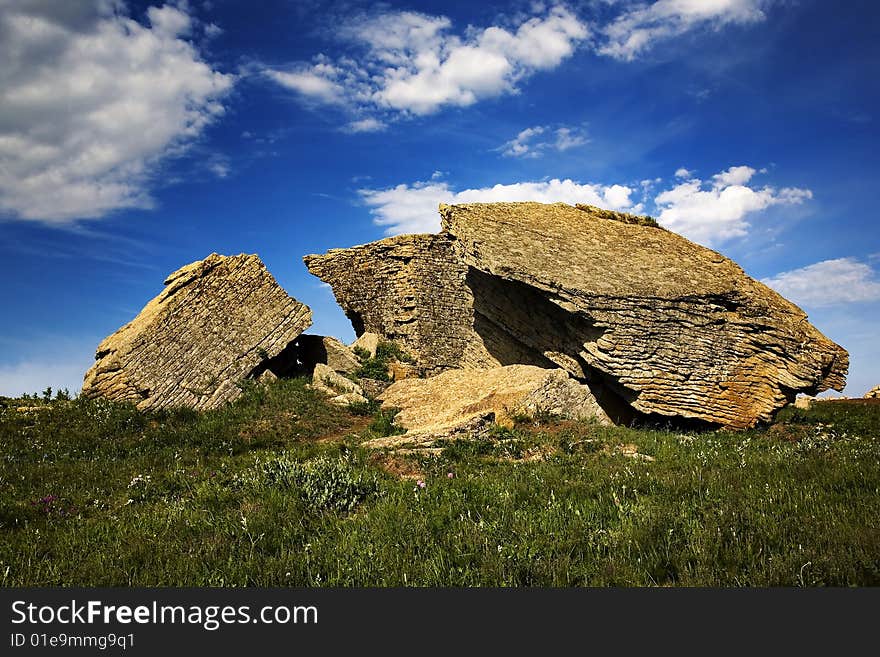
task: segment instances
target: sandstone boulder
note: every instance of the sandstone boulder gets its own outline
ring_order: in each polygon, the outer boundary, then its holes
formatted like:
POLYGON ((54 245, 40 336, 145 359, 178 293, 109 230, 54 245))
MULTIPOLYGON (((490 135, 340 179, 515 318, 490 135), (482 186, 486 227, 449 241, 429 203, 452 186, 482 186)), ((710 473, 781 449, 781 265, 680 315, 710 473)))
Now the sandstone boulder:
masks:
POLYGON ((796 399, 794 403, 794 407, 802 410, 810 410, 814 405, 816 401, 816 398, 811 396, 799 395, 796 399))
POLYGON ((803 311, 745 273, 733 261, 639 217, 582 206, 530 203, 491 203, 440 207, 443 229, 440 234, 402 236, 304 259, 311 272, 330 284, 358 334, 371 331, 396 342, 414 356, 421 374, 432 375, 452 368, 479 369, 515 363, 562 369, 577 378, 608 390, 602 401, 615 419, 627 421, 627 413, 697 420, 740 429, 769 419, 800 392, 812 395, 829 388, 842 390, 848 366, 848 353, 812 327, 803 311))
POLYGON ((484 370, 451 370, 427 379, 406 379, 393 383, 380 397, 383 409, 399 409, 394 422, 408 431, 406 435, 364 442, 368 448, 431 443, 439 437, 446 437, 464 431, 470 431, 481 423, 494 420, 505 424, 516 415, 534 416, 542 412, 576 419, 593 418, 604 425, 611 422, 599 405, 589 386, 576 381, 561 369, 548 369, 525 365, 512 365, 484 370))
POLYGON ((869 399, 880 399, 880 385, 873 388, 867 392, 864 396, 864 398, 869 399))
POLYGON ((349 393, 354 393, 360 395, 364 395, 363 390, 360 386, 350 379, 341 375, 327 365, 318 363, 314 368, 313 375, 312 386, 317 389, 321 390, 332 396, 349 393))
POLYGON ((132 401, 142 410, 182 406, 203 410, 216 408, 234 400, 241 394, 240 381, 261 376, 276 359, 283 359, 283 353, 311 322, 311 309, 289 296, 278 284, 256 255, 225 256, 213 254, 205 259, 186 266, 167 277, 163 291, 146 305, 136 318, 107 338, 98 346, 95 365, 86 373, 82 391, 83 396, 132 401))
POLYGON ((380 336, 374 333, 368 332, 364 332, 350 346, 351 350, 362 349, 368 353, 370 357, 375 357, 377 352, 378 347, 380 340, 380 336))
POLYGON ((351 349, 336 338, 316 335, 304 334, 297 339, 297 356, 306 370, 313 368, 317 364, 325 364, 337 373, 354 373, 360 366, 360 362, 351 349))

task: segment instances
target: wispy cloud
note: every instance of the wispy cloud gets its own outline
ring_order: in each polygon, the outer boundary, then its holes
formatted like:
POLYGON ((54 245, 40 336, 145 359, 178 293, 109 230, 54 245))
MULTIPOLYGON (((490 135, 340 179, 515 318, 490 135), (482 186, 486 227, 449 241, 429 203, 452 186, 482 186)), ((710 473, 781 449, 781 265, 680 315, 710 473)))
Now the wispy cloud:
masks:
POLYGON ((588 143, 587 135, 583 129, 569 126, 561 126, 554 128, 547 126, 534 126, 520 131, 515 138, 503 144, 498 150, 506 157, 535 158, 541 157, 546 151, 551 150, 562 152, 588 143))
MULTIPOLYGON (((409 11, 379 10, 352 18, 333 28, 333 35, 351 49, 351 55, 332 57, 319 53, 311 60, 264 68, 265 76, 292 91, 307 104, 338 105, 361 121, 365 116, 380 117, 383 123, 405 116, 433 114, 447 107, 466 107, 482 100, 516 93, 523 82, 539 72, 553 70, 581 48, 624 61, 633 61, 658 43, 701 28, 718 29, 728 25, 755 23, 767 18, 762 8, 776 0, 659 0, 653 3, 607 2, 602 21, 591 20, 563 4, 532 3, 532 15, 485 27, 470 26, 458 32, 449 17, 409 11), (609 10, 612 18, 603 18, 609 10)), ((564 150, 583 143, 579 135, 566 135, 564 127, 556 137, 557 149, 564 150)), ((527 158, 536 151, 526 148, 527 158)))
POLYGON ((384 11, 352 20, 337 30, 337 35, 358 49, 361 56, 332 58, 320 54, 310 62, 297 62, 283 68, 266 68, 266 76, 310 102, 345 105, 354 114, 428 115, 448 106, 468 107, 480 100, 517 92, 519 83, 538 72, 555 68, 573 53, 589 34, 586 24, 567 8, 556 5, 514 25, 493 25, 482 29, 470 27, 462 33, 455 33, 450 18, 409 11, 384 11))
POLYGON ((796 303, 809 307, 823 307, 862 302, 880 301, 880 280, 876 271, 869 265, 854 258, 839 258, 819 262, 811 265, 781 273, 769 278, 762 279, 762 282, 796 303))
POLYGON ((717 29, 729 24, 746 24, 762 21, 766 18, 763 8, 770 0, 661 0, 647 5, 639 5, 627 10, 601 29, 602 43, 598 48, 598 53, 629 62, 647 51, 658 42, 679 36, 689 31, 702 27, 717 29))

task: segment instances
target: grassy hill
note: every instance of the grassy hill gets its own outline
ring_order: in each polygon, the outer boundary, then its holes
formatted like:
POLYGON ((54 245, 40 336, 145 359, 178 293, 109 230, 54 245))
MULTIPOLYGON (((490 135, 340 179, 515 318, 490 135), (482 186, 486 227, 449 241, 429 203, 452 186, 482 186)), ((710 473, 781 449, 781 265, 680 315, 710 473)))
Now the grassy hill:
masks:
POLYGON ((368 408, 339 410, 294 378, 251 389, 228 409, 201 414, 184 410, 144 414, 125 404, 83 400, 0 400, 0 581, 4 586, 43 585, 299 586, 484 585, 518 586, 631 585, 789 586, 880 585, 880 403, 822 401, 809 411, 786 409, 772 427, 744 432, 684 432, 660 428, 601 427, 585 422, 547 421, 494 430, 490 436, 448 445, 437 458, 382 454, 359 448, 360 441, 392 432, 389 415, 368 408))

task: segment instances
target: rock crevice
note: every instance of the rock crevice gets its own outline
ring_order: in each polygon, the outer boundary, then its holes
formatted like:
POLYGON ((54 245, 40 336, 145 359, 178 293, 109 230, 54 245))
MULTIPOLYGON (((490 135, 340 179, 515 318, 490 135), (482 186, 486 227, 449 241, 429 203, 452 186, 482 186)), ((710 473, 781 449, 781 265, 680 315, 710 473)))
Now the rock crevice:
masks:
POLYGON ((574 377, 606 386, 608 398, 636 413, 686 419, 739 428, 767 420, 799 392, 813 394, 829 388, 842 389, 848 365, 848 353, 814 328, 802 310, 745 273, 738 265, 718 253, 695 244, 642 218, 582 206, 530 203, 488 203, 440 207, 443 231, 437 235, 402 236, 304 259, 310 271, 329 284, 347 315, 357 317, 356 332, 371 331, 402 344, 415 358, 422 373, 431 375, 450 369, 481 369, 514 364, 561 368, 574 377))

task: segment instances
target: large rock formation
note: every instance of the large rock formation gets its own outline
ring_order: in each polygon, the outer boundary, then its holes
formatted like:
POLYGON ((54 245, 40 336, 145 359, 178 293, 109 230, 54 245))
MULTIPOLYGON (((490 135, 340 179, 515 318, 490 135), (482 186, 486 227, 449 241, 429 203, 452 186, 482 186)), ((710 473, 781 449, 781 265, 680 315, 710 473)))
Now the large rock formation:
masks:
POLYGON ((205 259, 186 266, 170 275, 161 294, 149 302, 135 319, 104 340, 98 347, 94 366, 86 373, 82 392, 84 396, 134 401, 141 410, 183 406, 202 410, 216 408, 237 398, 242 392, 238 384, 243 379, 258 377, 275 363, 287 368, 289 346, 311 323, 311 310, 286 294, 256 255, 224 256, 213 254, 205 259))
POLYGON ((848 365, 848 353, 812 327, 803 311, 751 277, 729 259, 638 217, 582 206, 530 203, 495 203, 441 206, 443 230, 439 235, 402 236, 304 259, 310 271, 329 283, 358 334, 369 330, 397 342, 415 357, 423 373, 433 374, 452 368, 476 369, 517 363, 566 369, 572 376, 606 387, 609 415, 626 420, 626 408, 641 414, 693 419, 731 427, 747 427, 766 419, 800 393, 813 394, 829 388, 842 390, 848 365))
POLYGON ((591 418, 602 424, 609 424, 610 420, 598 403, 589 386, 578 382, 561 369, 548 369, 525 365, 512 365, 482 370, 450 370, 428 379, 407 379, 393 383, 379 398, 384 409, 399 409, 394 423, 407 430, 406 435, 375 439, 364 443, 368 447, 393 447, 432 444, 436 439, 453 435, 461 428, 470 428, 483 421, 503 421, 519 415, 534 416, 541 412, 577 419, 591 418))

